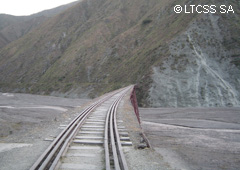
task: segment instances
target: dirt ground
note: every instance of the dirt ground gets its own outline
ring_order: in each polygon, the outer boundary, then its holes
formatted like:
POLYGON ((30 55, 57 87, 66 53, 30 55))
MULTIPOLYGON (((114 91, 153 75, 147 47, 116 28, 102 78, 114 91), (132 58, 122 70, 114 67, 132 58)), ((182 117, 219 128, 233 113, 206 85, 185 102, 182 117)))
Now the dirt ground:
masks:
MULTIPOLYGON (((0 170, 25 170, 30 168, 37 159, 45 150, 51 142, 49 139, 54 139, 62 130, 63 125, 67 125, 86 105, 92 102, 88 100, 72 99, 60 98, 54 97, 23 94, 12 94, 0 93, 0 124, 1 128, 0 147, 0 170), (80 105, 83 107, 78 107, 80 105)), ((130 91, 121 102, 119 109, 119 115, 125 124, 123 124, 128 130, 130 138, 133 143, 133 147, 125 147, 124 150, 130 169, 143 170, 170 170, 169 165, 165 162, 160 154, 150 149, 139 149, 138 146, 143 143, 141 141, 141 130, 130 102, 129 95, 130 97, 130 91)))
POLYGON ((198 170, 238 170, 240 166, 240 108, 169 108, 147 109, 140 108, 140 111, 143 128, 154 149, 162 155, 165 161, 169 163, 173 169, 198 170))
MULTIPOLYGON (((128 151, 128 159, 134 160, 145 159, 143 155, 148 156, 150 161, 155 161, 151 169, 209 170, 238 170, 240 166, 240 108, 169 108, 147 109, 140 108, 140 113, 142 122, 142 126, 155 151, 155 153, 150 150, 138 150, 134 148, 137 152, 128 151)), ((90 101, 86 99, 71 99, 23 94, 18 94, 0 93, 0 170, 16 169, 21 170, 29 169, 31 166, 51 142, 47 139, 52 139, 59 134, 62 130, 63 125, 67 125, 90 101)), ((128 107, 128 111, 122 111, 127 115, 130 111, 128 107)), ((131 131, 129 135, 134 135, 135 131, 131 131)), ((137 143, 140 140, 136 138, 137 143)), ((142 160, 139 165, 143 162, 142 160)))
POLYGON ((22 136, 27 131, 32 129, 32 127, 41 126, 46 123, 47 124, 53 121, 57 122, 61 117, 60 115, 65 116, 62 113, 81 105, 90 100, 84 99, 71 99, 55 97, 24 94, 20 94, 0 93, 0 135, 1 139, 0 140, 4 140, 4 138, 14 136, 18 134, 22 136))
POLYGON ((49 141, 59 134, 62 130, 62 126, 67 124, 82 110, 82 106, 91 100, 85 99, 71 99, 54 97, 23 94, 0 93, 0 170, 24 170, 29 169, 36 160, 49 145, 51 141, 49 141))
MULTIPOLYGON (((30 168, 37 159, 45 150, 51 142, 49 139, 54 139, 62 130, 63 125, 66 125, 92 101, 87 100, 71 99, 60 98, 45 96, 40 96, 24 94, 4 94, 0 93, 0 124, 1 128, 0 147, 0 170, 25 170, 30 168), (83 107, 78 107, 80 105, 83 107)), ((122 116, 121 120, 124 120, 125 126, 128 129, 130 138, 133 143, 133 147, 125 147, 124 150, 130 169, 143 170, 171 170, 160 154, 150 149, 139 149, 138 146, 142 144, 141 137, 141 130, 132 107, 129 99, 130 91, 129 94, 125 96, 121 103, 118 112, 122 116)))

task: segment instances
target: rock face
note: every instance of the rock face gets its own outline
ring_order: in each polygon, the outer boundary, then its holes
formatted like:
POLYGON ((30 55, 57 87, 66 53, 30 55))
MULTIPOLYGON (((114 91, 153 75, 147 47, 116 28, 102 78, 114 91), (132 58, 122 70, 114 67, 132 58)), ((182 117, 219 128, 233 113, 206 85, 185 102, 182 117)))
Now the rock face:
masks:
POLYGON ((234 56, 240 55, 240 48, 232 46, 231 49, 227 49, 225 45, 226 37, 229 36, 227 30, 225 30, 222 20, 216 15, 208 14, 190 24, 188 29, 169 43, 170 56, 163 62, 161 66, 153 67, 153 73, 152 78, 153 82, 150 89, 148 101, 151 105, 156 107, 161 106, 170 106, 174 107, 195 106, 239 106, 240 102, 240 72, 238 66, 233 64, 234 62, 234 56))

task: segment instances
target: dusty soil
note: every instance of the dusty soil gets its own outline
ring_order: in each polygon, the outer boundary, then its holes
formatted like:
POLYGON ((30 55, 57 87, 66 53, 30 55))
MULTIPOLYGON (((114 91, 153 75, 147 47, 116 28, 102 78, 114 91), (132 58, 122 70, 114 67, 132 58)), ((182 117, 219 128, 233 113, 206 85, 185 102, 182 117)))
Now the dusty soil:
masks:
POLYGON ((173 169, 200 170, 237 170, 240 166, 240 108, 169 108, 147 109, 142 108, 140 111, 143 129, 155 150, 162 155, 164 160, 169 163, 173 169))
POLYGON ((52 139, 59 134, 62 130, 61 126, 69 123, 83 108, 79 106, 84 106, 84 104, 90 101, 87 99, 72 99, 53 97, 47 96, 43 96, 24 94, 18 94, 0 93, 0 164, 1 170, 5 170, 14 169, 22 170, 29 169, 36 160, 47 147, 51 142, 45 139, 52 139))
MULTIPOLYGON (((167 170, 165 169, 224 170, 237 170, 240 166, 240 108, 180 108, 176 109, 170 108, 148 109, 140 109, 143 130, 144 130, 154 149, 139 149, 138 147, 141 143, 141 136, 139 135, 142 131, 136 119, 128 97, 126 95, 120 105, 120 111, 125 124, 125 127, 129 129, 129 135, 134 145, 135 146, 125 149, 126 156, 131 169, 152 169, 167 170)), ((23 94, 12 94, 0 93, 0 170, 16 169, 21 170, 29 169, 36 160, 48 146, 51 142, 44 139, 52 139, 62 131, 62 126, 67 124, 85 107, 89 100, 71 99, 23 94)))
MULTIPOLYGON (((63 125, 67 125, 70 121, 90 103, 94 100, 88 102, 88 100, 70 99, 22 94, 0 94, 0 118, 1 126, 0 149, 0 170, 24 170, 29 169, 38 158, 52 142, 45 139, 54 139, 62 130, 63 125)), ((164 170, 171 169, 160 154, 151 149, 146 148, 144 149, 139 149, 138 146, 143 143, 141 137, 142 129, 140 127, 129 99, 130 91, 129 92, 120 103, 119 111, 119 115, 124 122, 125 127, 128 129, 130 138, 133 143, 133 147, 125 147, 124 150, 129 165, 129 169, 135 170, 164 170)))

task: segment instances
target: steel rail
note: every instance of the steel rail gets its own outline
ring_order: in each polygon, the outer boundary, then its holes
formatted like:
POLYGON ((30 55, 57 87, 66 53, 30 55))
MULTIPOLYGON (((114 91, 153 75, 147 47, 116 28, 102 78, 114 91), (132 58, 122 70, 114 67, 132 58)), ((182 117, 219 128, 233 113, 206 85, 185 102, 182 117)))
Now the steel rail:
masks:
POLYGON ((68 145, 72 138, 85 120, 91 112, 94 109, 108 99, 114 95, 118 93, 124 89, 121 89, 111 93, 105 97, 95 102, 91 105, 85 109, 62 131, 50 145, 39 158, 33 165, 30 169, 31 170, 37 170, 54 169, 56 166, 62 154, 68 145))
POLYGON ((128 168, 125 157, 123 153, 119 135, 117 125, 116 115, 118 106, 121 100, 129 89, 129 88, 125 90, 124 93, 115 100, 109 109, 106 117, 105 128, 104 144, 105 152, 105 158, 106 170, 111 170, 110 159, 110 154, 111 152, 114 160, 114 169, 117 170, 128 170, 128 168))
POLYGON ((124 155, 122 147, 120 140, 120 138, 117 125, 117 117, 116 112, 117 114, 117 108, 120 102, 120 101, 123 97, 122 95, 121 99, 118 102, 115 108, 114 109, 114 121, 113 119, 115 134, 115 138, 117 150, 118 155, 119 159, 119 163, 120 163, 121 170, 128 170, 128 168, 125 156, 124 155))

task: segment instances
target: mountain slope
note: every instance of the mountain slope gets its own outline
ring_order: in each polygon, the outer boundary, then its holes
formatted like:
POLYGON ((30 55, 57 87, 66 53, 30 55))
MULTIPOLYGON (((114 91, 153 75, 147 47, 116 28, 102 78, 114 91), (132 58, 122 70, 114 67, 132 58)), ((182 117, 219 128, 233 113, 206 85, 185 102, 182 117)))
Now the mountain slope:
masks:
POLYGON ((78 2, 74 2, 69 4, 60 6, 53 9, 47 10, 28 16, 11 16, 13 15, 0 14, 0 49, 8 44, 13 41, 16 40, 32 30, 51 17, 52 17, 62 12, 68 8, 69 8, 77 3, 78 2))
MULTIPOLYGON (((25 92, 51 94, 65 93, 65 95, 88 96, 92 97, 127 84, 138 83, 139 87, 139 100, 141 105, 164 106, 185 106, 238 105, 239 97, 238 91, 239 79, 238 57, 239 53, 237 47, 240 41, 232 39, 239 36, 239 32, 234 30, 239 29, 239 9, 237 1, 229 1, 228 3, 233 5, 236 10, 235 14, 222 15, 218 14, 211 15, 199 14, 176 14, 172 8, 178 3, 182 5, 191 3, 188 1, 148 0, 88 0, 81 3, 45 22, 36 29, 10 44, 0 51, 0 86, 2 91, 8 91, 13 90, 25 92), (207 80, 192 79, 203 71, 207 80), (212 61, 210 66, 206 64, 204 57, 212 61), (203 27, 198 28, 198 24, 209 25, 207 29, 203 27), (209 83, 213 76, 217 81, 209 83), (225 96, 220 99, 225 102, 220 102, 218 95, 225 96), (216 30, 216 34, 223 37, 215 36, 212 30, 216 30), (211 90, 221 86, 217 91, 211 90), (219 25, 229 25, 225 27, 221 26, 215 27, 219 25), (228 101, 230 95, 233 99, 228 101), (219 47, 224 49, 218 51, 219 47), (215 69, 223 65, 220 69, 215 69), (233 67, 228 70, 228 66, 233 67), (233 78, 228 78, 229 74, 233 78), (230 41, 232 45, 228 46, 230 41), (199 83, 203 81, 207 83, 199 83)), ((208 4, 209 1, 202 0, 200 4, 208 4)), ((199 1, 191 1, 192 4, 199 4, 199 1)), ((217 4, 224 3, 219 1, 212 1, 217 4)))

